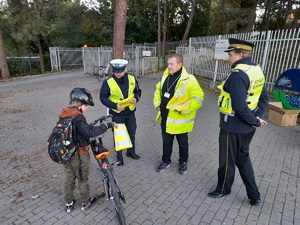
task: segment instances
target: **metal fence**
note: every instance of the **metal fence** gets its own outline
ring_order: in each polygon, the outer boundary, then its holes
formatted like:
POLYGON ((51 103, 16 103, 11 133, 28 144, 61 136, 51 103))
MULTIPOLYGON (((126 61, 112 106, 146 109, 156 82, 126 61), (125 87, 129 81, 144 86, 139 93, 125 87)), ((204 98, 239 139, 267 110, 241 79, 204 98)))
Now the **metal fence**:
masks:
MULTIPOLYGON (((273 91, 274 84, 278 76, 287 69, 296 68, 300 68, 300 29, 279 30, 275 31, 243 33, 190 38, 189 43, 189 47, 178 47, 180 43, 168 43, 167 47, 172 45, 175 51, 183 55, 184 65, 190 73, 214 81, 222 81, 225 77, 229 75, 230 69, 229 63, 225 61, 214 60, 215 50, 217 40, 232 38, 237 38, 250 41, 255 44, 252 55, 253 62, 260 64, 266 77, 266 85, 269 92, 273 91)), ((93 74, 96 68, 100 66, 106 66, 111 59, 112 55, 112 46, 104 46, 97 48, 80 48, 76 49, 60 48, 53 47, 48 49, 50 50, 51 66, 52 70, 60 70, 64 67, 79 66, 84 67, 85 73, 93 74)), ((150 70, 152 72, 154 67, 157 68, 157 66, 150 66, 149 63, 157 64, 157 60, 150 58, 147 61, 142 58, 152 57, 156 57, 156 51, 157 43, 146 43, 142 45, 138 44, 126 45, 124 48, 124 58, 129 61, 128 68, 128 72, 132 73, 137 76, 146 76, 150 70)))
MULTIPOLYGON (((65 68, 80 67, 84 67, 84 74, 95 74, 99 67, 103 66, 107 66, 112 59, 112 46, 102 46, 104 47, 99 47, 91 48, 93 47, 66 49, 68 48, 50 47, 49 49, 50 53, 51 65, 51 69, 60 71, 65 68)), ((137 76, 145 75, 150 71, 144 71, 144 69, 148 70, 149 66, 145 67, 145 64, 143 64, 143 58, 156 56, 156 47, 143 45, 131 44, 133 45, 125 45, 123 58, 129 61, 127 68, 128 72, 137 76)))
MULTIPOLYGON (((300 29, 295 29, 271 31, 256 33, 249 33, 233 34, 213 36, 190 38, 189 46, 186 51, 185 54, 188 58, 187 68, 189 72, 204 78, 215 81, 222 81, 225 77, 229 75, 230 69, 229 63, 225 61, 214 60, 215 48, 216 40, 220 39, 237 38, 249 41, 255 44, 252 55, 252 61, 260 65, 266 77, 266 86, 268 91, 272 93, 275 82, 278 76, 287 69, 296 68, 300 68, 300 29)), ((182 50, 178 49, 179 54, 182 50)))

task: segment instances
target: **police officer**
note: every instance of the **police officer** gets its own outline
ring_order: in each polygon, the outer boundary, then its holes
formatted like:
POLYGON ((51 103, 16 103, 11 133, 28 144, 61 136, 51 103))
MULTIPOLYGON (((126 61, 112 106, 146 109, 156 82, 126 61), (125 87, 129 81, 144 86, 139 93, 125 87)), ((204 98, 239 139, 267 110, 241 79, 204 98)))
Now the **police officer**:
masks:
MULTIPOLYGON (((100 92, 100 100, 102 104, 109 108, 109 113, 113 115, 112 121, 116 123, 124 123, 126 127, 133 146, 127 149, 126 156, 130 157, 136 160, 141 157, 135 153, 135 136, 137 127, 135 115, 136 108, 135 105, 139 100, 141 96, 141 90, 139 87, 139 83, 133 75, 129 75, 126 71, 126 66, 128 63, 128 61, 123 59, 115 59, 110 62, 112 69, 113 75, 108 79, 103 82, 100 92), (121 103, 125 99, 130 99, 130 106, 123 107, 121 103)), ((122 154, 122 151, 117 151, 117 158, 121 163, 117 164, 120 166, 124 166, 124 162, 122 154)))
POLYGON ((260 194, 257 187, 251 161, 249 154, 249 146, 256 129, 262 125, 268 124, 264 120, 260 118, 263 114, 267 105, 268 99, 267 94, 264 88, 265 78, 260 67, 251 61, 251 52, 254 46, 252 43, 237 39, 229 38, 229 48, 224 52, 228 52, 230 65, 232 69, 231 73, 219 87, 222 90, 218 100, 218 104, 220 111, 219 155, 218 183, 216 189, 208 194, 209 197, 218 198, 230 194, 235 175, 235 165, 239 170, 240 174, 247 191, 247 195, 250 200, 250 205, 258 205, 261 201, 260 194))

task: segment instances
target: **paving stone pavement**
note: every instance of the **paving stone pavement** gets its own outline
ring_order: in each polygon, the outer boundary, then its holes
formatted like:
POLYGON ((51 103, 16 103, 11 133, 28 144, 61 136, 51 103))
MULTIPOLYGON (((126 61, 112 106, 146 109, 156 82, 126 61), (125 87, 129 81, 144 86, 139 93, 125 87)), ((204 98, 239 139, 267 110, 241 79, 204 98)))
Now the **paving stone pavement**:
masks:
MULTIPOLYGON (((136 114, 138 127, 136 138, 136 150, 142 159, 136 161, 125 157, 125 166, 115 168, 115 172, 127 199, 124 209, 127 224, 134 225, 178 225, 209 225, 248 225, 257 224, 261 225, 300 224, 299 192, 300 126, 286 128, 270 123, 266 127, 259 128, 251 144, 250 153, 262 199, 261 206, 251 206, 246 196, 246 190, 237 171, 231 195, 218 199, 207 198, 207 193, 215 188, 217 179, 218 159, 218 110, 216 105, 217 95, 206 88, 204 105, 197 113, 194 131, 189 134, 190 154, 187 174, 181 176, 178 172, 178 147, 175 141, 171 166, 162 173, 156 173, 155 168, 161 160, 162 150, 161 132, 159 124, 154 125, 156 112, 153 108, 152 101, 154 89, 160 75, 148 78, 138 78, 143 92, 141 100, 138 104, 136 114)), ((75 192, 76 200, 75 210, 70 213, 64 211, 63 187, 64 177, 62 166, 51 161, 48 155, 46 145, 47 138, 57 119, 58 111, 67 104, 70 90, 76 86, 85 87, 91 91, 96 105, 85 114, 90 122, 107 112, 98 99, 100 84, 93 76, 84 75, 82 71, 74 71, 40 76, 29 77, 0 83, 0 141, 1 145, 0 154, 0 224, 32 224, 36 225, 65 224, 90 224, 109 225, 118 224, 115 212, 110 202, 101 199, 85 212, 80 211, 80 198, 77 188, 75 192)), ((90 182, 91 195, 96 194, 101 184, 101 176, 95 160, 92 159, 90 182)), ((112 134, 109 130, 104 137, 105 145, 112 149, 112 134)), ((111 161, 116 159, 112 151, 111 161)))

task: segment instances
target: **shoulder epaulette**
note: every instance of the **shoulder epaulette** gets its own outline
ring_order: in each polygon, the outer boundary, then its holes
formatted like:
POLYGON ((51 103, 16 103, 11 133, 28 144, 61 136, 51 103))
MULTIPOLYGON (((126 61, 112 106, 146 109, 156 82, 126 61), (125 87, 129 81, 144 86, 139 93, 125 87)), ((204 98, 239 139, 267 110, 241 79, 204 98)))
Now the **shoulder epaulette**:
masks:
POLYGON ((240 70, 238 69, 232 69, 231 72, 240 72, 240 70))

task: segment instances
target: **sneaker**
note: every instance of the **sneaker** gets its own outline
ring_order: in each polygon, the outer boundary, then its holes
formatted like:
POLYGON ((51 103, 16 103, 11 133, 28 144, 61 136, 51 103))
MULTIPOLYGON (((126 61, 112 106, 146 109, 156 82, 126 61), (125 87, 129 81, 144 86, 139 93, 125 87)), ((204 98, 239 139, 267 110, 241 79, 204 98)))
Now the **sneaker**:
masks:
POLYGON ((120 160, 117 161, 119 162, 115 163, 119 166, 124 166, 124 160, 122 159, 120 160))
POLYGON ((170 163, 167 163, 161 162, 159 166, 156 168, 156 172, 158 172, 158 173, 163 171, 167 168, 170 167, 170 163))
POLYGON ((253 205, 258 205, 262 202, 261 201, 259 198, 258 200, 250 199, 250 204, 253 205))
POLYGON ((66 212, 68 212, 68 213, 72 211, 74 207, 74 204, 75 200, 73 200, 70 204, 66 203, 66 212))
POLYGON ((185 174, 187 171, 187 162, 181 162, 183 163, 179 163, 179 168, 178 172, 181 174, 185 174))
POLYGON ((97 198, 95 197, 91 197, 93 198, 90 198, 88 203, 82 203, 81 208, 81 210, 88 210, 86 209, 90 208, 91 205, 96 202, 97 198))

